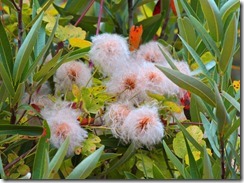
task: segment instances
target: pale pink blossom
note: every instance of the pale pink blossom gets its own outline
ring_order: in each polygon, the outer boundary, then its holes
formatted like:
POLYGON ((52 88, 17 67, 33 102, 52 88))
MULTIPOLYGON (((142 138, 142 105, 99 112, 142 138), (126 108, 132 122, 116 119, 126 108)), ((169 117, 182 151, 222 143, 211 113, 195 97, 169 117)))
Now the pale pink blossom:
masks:
POLYGON ((92 80, 90 80, 92 76, 91 75, 91 71, 90 69, 85 63, 77 61, 71 61, 61 65, 54 76, 54 78, 56 93, 59 92, 64 93, 71 90, 72 89, 72 85, 75 84, 79 86, 79 87, 84 86, 90 86, 92 80))
POLYGON ((119 69, 120 69, 126 65, 128 65, 129 61, 130 54, 127 42, 125 38, 117 34, 113 34, 105 33, 92 37, 92 43, 91 49, 89 53, 90 59, 94 62, 95 66, 101 69, 104 75, 110 75, 114 73, 119 69))
POLYGON ((132 110, 126 118, 124 122, 124 124, 122 128, 124 132, 122 136, 122 138, 126 141, 130 141, 140 147, 144 145, 150 149, 154 145, 160 143, 162 138, 164 135, 164 128, 162 123, 159 117, 157 107, 143 106, 142 107, 132 110))
POLYGON ((70 139, 69 147, 68 149, 67 156, 70 156, 74 154, 74 151, 76 147, 80 147, 87 136, 87 132, 83 129, 81 128, 77 119, 79 115, 79 111, 73 109, 68 106, 70 106, 68 102, 62 102, 60 101, 55 103, 51 106, 46 106, 41 112, 42 117, 46 120, 50 128, 51 134, 50 142, 52 146, 56 147, 54 148, 59 148, 66 138, 69 137, 70 139))

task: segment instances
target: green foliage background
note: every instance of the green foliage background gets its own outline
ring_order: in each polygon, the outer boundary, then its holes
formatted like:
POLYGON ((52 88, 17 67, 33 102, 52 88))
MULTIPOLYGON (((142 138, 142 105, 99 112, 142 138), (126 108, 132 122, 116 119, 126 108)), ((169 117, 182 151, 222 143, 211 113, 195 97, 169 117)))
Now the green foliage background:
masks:
MULTIPOLYGON (((78 1, 38 0, 25 1, 21 6, 20 1, 2 0, 0 4, 0 115, 0 176, 4 179, 22 179, 26 178, 37 179, 179 179, 240 179, 240 135, 238 130, 240 126, 240 89, 236 91, 233 85, 233 80, 239 80, 240 62, 240 2, 236 0, 173 0, 178 15, 174 15, 170 7, 170 0, 161 0, 161 13, 153 16, 153 10, 157 1, 147 0, 123 0, 88 1, 82 0, 78 1), (166 134, 161 143, 152 150, 143 149, 136 150, 133 144, 128 146, 119 144, 118 140, 107 134, 96 135, 95 130, 103 130, 103 127, 85 126, 89 131, 89 136, 81 152, 70 158, 65 157, 69 142, 68 137, 58 150, 51 148, 47 140, 50 136, 49 127, 43 119, 40 126, 32 126, 28 124, 28 118, 35 117, 41 119, 40 114, 29 105, 19 105, 25 91, 31 95, 47 80, 52 82, 52 76, 62 63, 77 59, 89 62, 87 55, 90 46, 78 47, 70 45, 70 37, 90 41, 91 36, 96 34, 98 17, 101 17, 100 33, 110 32, 120 34, 127 38, 131 22, 135 25, 143 25, 142 44, 154 39, 156 34, 159 42, 170 48, 173 58, 186 60, 193 71, 192 77, 185 75, 176 70, 159 67, 166 76, 179 86, 191 92, 191 106, 190 110, 191 120, 181 123, 177 121, 174 125, 169 125, 165 127, 166 134), (54 56, 48 64, 44 64, 44 60, 50 52, 54 56), (99 13, 101 2, 104 2, 102 17, 99 13), (22 116, 17 112, 23 110, 22 116), (132 20, 128 17, 132 12, 132 20), (29 171, 32 177, 27 177, 29 171), (128 8, 130 1, 133 5, 128 8), (82 20, 78 21, 82 14, 82 20)), ((84 107, 87 117, 91 117, 104 107, 109 97, 105 93, 99 97, 99 102, 89 104, 88 97, 84 96, 93 92, 92 88, 80 91, 82 96, 86 98, 84 107)), ((172 65, 172 59, 168 57, 167 61, 172 65)))

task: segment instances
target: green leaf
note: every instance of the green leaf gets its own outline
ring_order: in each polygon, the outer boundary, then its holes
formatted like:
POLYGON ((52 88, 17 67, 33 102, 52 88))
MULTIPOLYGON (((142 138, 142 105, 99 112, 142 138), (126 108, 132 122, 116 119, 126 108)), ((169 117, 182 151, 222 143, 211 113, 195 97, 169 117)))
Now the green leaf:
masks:
POLYGON ((200 179, 200 174, 195 160, 189 145, 187 140, 185 136, 184 137, 185 141, 188 155, 189 159, 190 175, 191 173, 192 179, 200 179))
POLYGON ((201 59, 193 48, 180 36, 179 37, 184 45, 190 53, 201 69, 204 74, 208 77, 208 70, 207 70, 205 65, 204 64, 201 59))
POLYGON ((215 84, 214 88, 215 92, 216 106, 216 115, 218 124, 218 128, 220 135, 220 136, 224 136, 225 131, 227 128, 231 123, 229 115, 227 112, 226 108, 225 107, 222 99, 218 90, 217 84, 215 84))
POLYGON ((67 3, 64 9, 64 11, 72 14, 78 14, 76 13, 82 14, 83 10, 84 12, 85 10, 90 3, 90 1, 84 0, 80 0, 78 1, 67 1, 67 3))
POLYGON ((77 49, 71 52, 70 53, 69 57, 67 58, 66 59, 67 62, 70 61, 79 59, 84 57, 87 56, 88 52, 90 49, 90 47, 85 48, 77 49))
POLYGON ((0 171, 1 179, 6 179, 6 177, 3 166, 1 157, 1 153, 0 155, 0 171))
MULTIPOLYGON (((180 32, 181 37, 188 43, 190 47, 195 48, 196 46, 196 36, 195 31, 193 27, 190 22, 189 18, 185 17, 183 18, 178 18, 178 20, 177 20, 180 32)), ((190 54, 189 52, 185 50, 186 52, 188 62, 189 64, 189 62, 192 58, 191 59, 190 54)))
POLYGON ((49 148, 49 144, 48 141, 50 137, 50 130, 48 125, 46 121, 44 121, 43 128, 44 128, 44 132, 39 140, 37 145, 36 154, 34 160, 33 168, 32 173, 32 179, 43 179, 46 173, 45 173, 48 168, 47 163, 47 155, 46 150, 47 152, 49 148))
POLYGON ((157 14, 157 15, 150 17, 142 21, 137 23, 136 25, 142 25, 143 27, 143 32, 142 37, 143 43, 145 43, 151 40, 152 40, 153 37, 156 33, 158 29, 161 25, 162 24, 163 16, 161 14, 157 14))
POLYGON ((43 132, 43 128, 40 126, 29 126, 13 125, 0 125, 0 135, 13 135, 17 134, 21 135, 36 136, 40 136, 43 132))
POLYGON ((83 179, 87 178, 92 172, 94 168, 95 169, 98 162, 101 156, 105 146, 103 144, 101 147, 92 154, 84 159, 81 163, 78 164, 73 170, 66 178, 67 179, 83 179))
POLYGON ((158 46, 165 58, 168 63, 171 67, 173 69, 178 71, 178 68, 175 66, 174 61, 167 51, 163 49, 159 44, 158 46))
POLYGON ((11 73, 13 66, 13 58, 11 46, 6 33, 2 23, 2 21, 0 21, 0 46, 0 61, 3 65, 6 71, 9 76, 11 75, 11 73))
POLYGON ((213 133, 211 129, 210 130, 211 126, 210 123, 206 117, 200 112, 201 121, 202 121, 204 129, 205 129, 205 132, 208 139, 213 150, 216 155, 220 158, 220 156, 221 156, 219 151, 218 148, 219 150, 219 146, 220 145, 216 144, 217 143, 216 139, 217 137, 216 133, 213 133))
POLYGON ((119 167, 132 157, 135 153, 135 144, 133 143, 132 142, 122 157, 112 166, 105 172, 107 173, 113 171, 119 167))
POLYGON ((55 174, 57 173, 59 169, 62 164, 66 154, 67 154, 68 149, 69 145, 70 139, 68 136, 59 148, 55 155, 52 159, 50 163, 49 162, 48 173, 49 171, 48 178, 51 179, 52 179, 54 175, 55 174))
POLYGON ((11 96, 13 97, 15 94, 15 92, 12 79, 8 74, 8 73, 4 66, 2 62, 0 62, 0 74, 2 78, 4 84, 10 95, 11 96))
POLYGON ((124 171, 124 172, 126 179, 131 179, 129 180, 138 179, 135 175, 127 171, 124 171))
POLYGON ((14 83, 17 84, 17 83, 21 78, 24 70, 28 62, 34 46, 36 42, 38 34, 38 32, 41 26, 43 14, 42 14, 35 23, 26 37, 21 46, 16 56, 16 57, 13 69, 13 75, 14 83))
POLYGON ((205 17, 208 24, 208 29, 209 27, 210 34, 216 42, 219 42, 221 39, 223 31, 223 25, 221 20, 221 16, 219 10, 217 6, 213 0, 200 0, 201 6, 205 17))
POLYGON ((186 178, 186 173, 188 173, 184 170, 184 166, 183 165, 179 160, 171 151, 165 142, 164 140, 163 142, 163 146, 169 159, 170 159, 173 164, 177 169, 183 177, 184 178, 186 178))
POLYGON ((223 75, 227 70, 228 66, 230 66, 230 64, 229 64, 233 58, 234 53, 236 45, 237 39, 237 20, 235 14, 232 17, 230 22, 226 30, 224 37, 223 45, 222 46, 221 55, 219 63, 219 66, 222 73, 223 75))
POLYGON ((103 161, 112 159, 122 155, 123 154, 111 153, 106 153, 102 154, 99 161, 103 161))
POLYGON ((203 166, 203 177, 201 178, 206 179, 214 179, 213 173, 212 166, 209 156, 206 149, 206 146, 204 146, 203 151, 204 151, 203 166))
POLYGON ((189 17, 191 15, 195 17, 195 18, 199 18, 198 17, 195 12, 192 8, 188 3, 186 0, 180 0, 181 3, 183 8, 186 12, 186 13, 189 17))
POLYGON ((224 136, 225 139, 228 139, 233 132, 237 130, 240 126, 240 118, 238 118, 238 119, 234 121, 232 126, 228 129, 224 136))
POLYGON ((221 17, 223 22, 225 23, 230 14, 237 10, 239 7, 240 9, 240 0, 229 0, 221 7, 220 11, 221 17))
POLYGON ((210 52, 214 55, 215 54, 219 59, 220 55, 220 52, 216 44, 216 43, 203 26, 195 17, 191 16, 189 16, 190 21, 192 25, 193 25, 196 30, 198 34, 201 38, 203 42, 210 52))
POLYGON ((25 83, 23 82, 19 84, 15 93, 15 96, 14 96, 12 105, 14 105, 20 101, 21 101, 22 98, 25 91, 25 83))
POLYGON ((156 164, 153 164, 153 173, 154 179, 165 179, 165 178, 162 172, 156 164))
MULTIPOLYGON (((0 99, 0 103, 3 103, 6 99, 8 94, 6 88, 4 84, 1 84, 0 87, 0 94, 1 92, 0 99)), ((1 106, 0 109, 1 111, 1 106)))
POLYGON ((157 66, 170 80, 180 87, 189 91, 197 95, 211 105, 214 106, 216 105, 215 96, 215 95, 211 89, 205 84, 198 80, 190 76, 188 76, 178 71, 169 69, 161 66, 157 66))
POLYGON ((240 103, 234 98, 226 92, 224 91, 222 91, 221 95, 230 102, 232 106, 233 106, 238 110, 236 111, 240 112, 240 103))
POLYGON ((55 25, 52 31, 46 44, 45 45, 45 46, 37 57, 32 64, 26 73, 24 73, 24 76, 22 80, 26 80, 29 75, 35 70, 38 64, 43 57, 46 53, 52 42, 54 35, 55 32, 57 28, 59 16, 56 21, 55 25))

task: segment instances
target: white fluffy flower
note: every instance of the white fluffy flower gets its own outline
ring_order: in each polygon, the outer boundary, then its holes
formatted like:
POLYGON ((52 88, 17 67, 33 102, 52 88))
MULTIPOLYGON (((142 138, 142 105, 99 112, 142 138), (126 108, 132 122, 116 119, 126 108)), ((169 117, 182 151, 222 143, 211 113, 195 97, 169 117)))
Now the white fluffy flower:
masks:
POLYGON ((105 33, 93 37, 91 38, 93 44, 89 53, 90 59, 94 62, 95 66, 100 67, 105 75, 110 75, 114 73, 118 69, 128 64, 130 52, 129 53, 128 45, 124 37, 114 34, 105 33))
POLYGON ((159 47, 160 46, 163 50, 167 51, 167 50, 164 46, 159 43, 155 41, 151 41, 149 42, 144 44, 140 46, 139 50, 136 53, 136 60, 140 61, 144 60, 148 62, 164 64, 162 65, 168 65, 168 64, 166 60, 159 47))
POLYGON ((47 122, 50 128, 51 134, 50 142, 54 147, 59 148, 66 138, 69 136, 70 140, 69 148, 68 149, 67 156, 70 156, 74 154, 74 151, 76 147, 81 146, 81 144, 85 139, 87 136, 87 132, 83 129, 81 128, 77 119, 79 115, 79 112, 69 107, 67 102, 58 102, 53 105, 53 106, 46 107, 40 112, 43 117, 47 122))
POLYGON ((104 115, 107 116, 106 123, 106 125, 110 127, 112 133, 116 138, 121 137, 122 131, 123 131, 122 126, 124 122, 125 119, 133 108, 133 107, 129 102, 126 102, 122 103, 115 103, 110 106, 107 113, 104 115))
POLYGON ((152 63, 144 62, 140 68, 140 81, 141 83, 145 83, 145 90, 148 90, 155 93, 163 95, 169 95, 169 96, 173 95, 177 95, 179 92, 179 87, 176 85, 164 75, 162 71, 161 71, 152 63))
POLYGON ((107 92, 115 95, 118 96, 118 99, 123 101, 128 100, 136 104, 140 103, 142 99, 141 96, 144 87, 144 83, 140 82, 139 77, 138 68, 132 66, 131 68, 127 68, 126 70, 123 69, 113 75, 110 80, 106 83, 107 87, 107 92))
POLYGON ((72 84, 75 84, 79 86, 84 86, 88 84, 89 87, 91 85, 91 81, 88 83, 91 77, 91 71, 89 67, 85 64, 83 62, 75 61, 71 61, 61 65, 57 71, 54 77, 56 92, 60 92, 64 93, 72 89, 72 84))
POLYGON ((126 139, 130 140, 134 143, 139 147, 143 145, 147 146, 149 149, 154 145, 160 142, 162 138, 164 135, 164 130, 163 125, 159 117, 158 112, 156 107, 143 106, 139 108, 132 110, 126 118, 124 122, 123 128, 124 132, 123 138, 126 139))

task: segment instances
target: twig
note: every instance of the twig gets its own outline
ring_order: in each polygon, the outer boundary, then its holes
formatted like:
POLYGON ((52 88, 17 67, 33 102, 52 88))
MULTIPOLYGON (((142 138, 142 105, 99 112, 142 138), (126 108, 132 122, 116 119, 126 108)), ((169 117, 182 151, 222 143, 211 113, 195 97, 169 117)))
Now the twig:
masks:
POLYGON ((4 167, 4 171, 5 171, 10 168, 17 163, 22 159, 24 158, 29 154, 35 150, 37 146, 34 146, 34 147, 20 156, 14 160, 10 163, 8 164, 4 167))
POLYGON ((90 8, 93 4, 95 0, 91 0, 90 3, 81 15, 74 25, 75 26, 77 26, 85 15, 90 8))
POLYGON ((128 0, 128 26, 129 28, 133 26, 133 0, 128 0))
POLYGON ((220 137, 220 145, 221 159, 221 178, 224 179, 225 179, 225 167, 224 152, 224 138, 222 137, 220 137))
POLYGON ((103 9, 104 0, 101 0, 100 5, 100 9, 98 19, 97 27, 96 31, 96 35, 100 34, 99 33, 101 20, 103 9))

